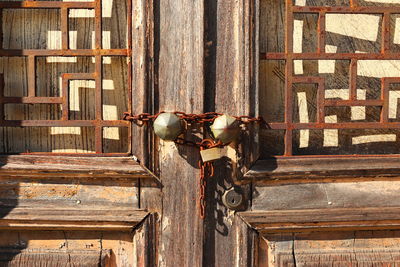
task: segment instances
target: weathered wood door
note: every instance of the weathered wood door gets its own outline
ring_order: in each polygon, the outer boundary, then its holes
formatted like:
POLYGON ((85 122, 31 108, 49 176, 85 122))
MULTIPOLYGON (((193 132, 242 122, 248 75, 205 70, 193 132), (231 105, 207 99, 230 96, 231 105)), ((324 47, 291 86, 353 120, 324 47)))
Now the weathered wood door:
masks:
MULTIPOLYGON (((356 266, 396 266, 400 264, 400 190, 399 123, 398 100, 400 96, 400 0, 161 0, 94 0, 87 1, 0 1, 0 154, 0 265, 11 266, 356 266), (233 115, 263 116, 265 122, 245 127, 236 141, 223 148, 224 157, 214 162, 215 174, 207 179, 204 220, 199 214, 199 148, 160 140, 148 126, 140 127, 123 119, 123 112, 156 114, 161 111, 176 111, 198 114, 213 111, 233 115), (240 205, 229 203, 229 192, 240 205)), ((192 126, 180 136, 187 141, 198 142, 209 135, 209 129, 192 126)))
MULTIPOLYGON (((214 163, 216 172, 214 177, 208 179, 206 194, 206 219, 199 219, 196 204, 199 192, 197 163, 199 155, 193 148, 156 140, 148 146, 157 147, 155 164, 161 180, 162 190, 157 261, 162 266, 182 265, 187 266, 394 266, 399 264, 399 203, 396 197, 399 193, 398 94, 399 76, 398 18, 400 2, 395 0, 382 1, 356 0, 319 1, 305 0, 260 0, 255 1, 162 1, 154 5, 154 90, 148 99, 155 100, 155 111, 163 110, 196 113, 215 111, 235 115, 262 115, 268 123, 244 131, 238 141, 226 148, 227 157, 214 163), (232 210, 223 205, 223 194, 233 186, 241 187, 245 200, 241 210, 232 210)), ((186 138, 197 140, 202 137, 187 134, 186 138)))

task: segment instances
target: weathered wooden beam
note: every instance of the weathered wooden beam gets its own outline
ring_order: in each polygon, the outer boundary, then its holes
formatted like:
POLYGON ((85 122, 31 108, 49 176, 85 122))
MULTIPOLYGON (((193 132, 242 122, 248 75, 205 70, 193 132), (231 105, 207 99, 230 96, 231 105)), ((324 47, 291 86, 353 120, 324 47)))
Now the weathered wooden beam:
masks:
POLYGON ((264 233, 283 232, 317 231, 356 230, 391 229, 398 229, 400 226, 400 207, 378 207, 376 208, 346 208, 324 209, 290 210, 253 211, 241 212, 238 214, 243 220, 256 230, 264 233))
POLYGON ((40 178, 60 176, 65 177, 85 177, 108 178, 129 178, 133 179, 142 178, 150 178, 155 177, 147 169, 129 157, 77 157, 55 156, 18 155, 0 156, 0 177, 7 177, 11 176, 40 178))
MULTIPOLYGON (((257 98, 256 93, 258 66, 258 35, 256 19, 258 1, 237 0, 239 1, 205 1, 205 39, 205 82, 204 105, 205 111, 214 111, 236 116, 243 115, 249 115, 253 116, 257 114, 257 98)), ((227 149, 228 157, 214 163, 215 167, 215 176, 207 180, 206 198, 207 202, 207 215, 205 221, 207 231, 205 233, 204 247, 213 249, 206 249, 203 253, 203 266, 255 266, 254 258, 256 233, 239 219, 223 204, 220 196, 233 185, 235 180, 240 179, 258 156, 258 147, 255 139, 256 135, 253 128, 244 132, 235 144, 231 144, 227 149)), ((242 188, 247 198, 251 188, 248 184, 242 188)))
POLYGON ((0 221, 0 229, 11 229, 16 230, 20 229, 29 230, 69 230, 124 231, 130 231, 149 214, 146 211, 129 208, 118 208, 114 209, 104 208, 91 209, 69 208, 59 208, 16 207, 10 210, 2 207, 0 211, 1 216, 0 221))
POLYGON ((280 179, 312 179, 328 177, 358 178, 380 176, 398 176, 400 173, 400 157, 392 156, 365 156, 353 157, 349 156, 325 157, 280 157, 257 161, 245 175, 246 179, 264 180, 264 181, 280 179))
MULTIPOLYGON (((158 105, 160 110, 171 111, 177 110, 189 113, 203 113, 204 81, 204 53, 203 49, 204 23, 204 0, 164 0, 162 1, 154 1, 155 7, 155 24, 159 24, 155 30, 155 38, 160 42, 154 45, 157 52, 158 65, 155 70, 158 77, 158 83, 155 90, 157 94, 155 98, 159 100, 158 105)), ((162 203, 162 214, 159 241, 162 246, 160 250, 158 262, 160 266, 202 266, 203 244, 203 222, 198 213, 199 184, 198 180, 199 172, 198 167, 199 153, 192 147, 178 146, 171 142, 161 142, 159 148, 159 165, 163 196, 162 203)), ((186 139, 198 141, 200 137, 187 135, 186 139)))

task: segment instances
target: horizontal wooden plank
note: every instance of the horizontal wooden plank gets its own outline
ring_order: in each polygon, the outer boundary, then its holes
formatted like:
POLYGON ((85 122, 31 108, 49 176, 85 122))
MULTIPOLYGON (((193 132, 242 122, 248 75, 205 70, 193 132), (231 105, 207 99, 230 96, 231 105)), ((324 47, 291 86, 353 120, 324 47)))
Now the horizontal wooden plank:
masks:
MULTIPOLYGON (((343 208, 387 207, 400 207, 400 199, 398 196, 400 189, 400 182, 398 177, 386 181, 379 179, 372 181, 348 181, 342 180, 335 182, 289 183, 291 182, 263 185, 257 185, 253 187, 252 200, 252 210, 283 210, 306 209, 343 208)), ((289 182, 294 180, 285 180, 289 182)))
POLYGON ((58 176, 65 177, 85 177, 108 178, 120 178, 124 177, 137 179, 138 178, 149 178, 154 177, 146 168, 142 166, 130 157, 86 157, 52 156, 20 155, 0 156, 0 178, 9 176, 28 177, 34 177, 41 178, 58 176))
POLYGON ((302 178, 321 178, 334 176, 338 178, 341 177, 356 177, 395 176, 399 176, 400 172, 400 157, 392 155, 384 155, 382 156, 346 156, 324 157, 313 156, 305 157, 279 157, 257 161, 245 175, 246 179, 266 180, 302 178))
POLYGON ((70 1, 72 2, 52 1, 19 1, 0 1, 0 8, 95 8, 96 4, 95 2, 78 2, 70 1))
POLYGON ((72 263, 72 266, 105 266, 104 263, 110 256, 111 252, 110 250, 79 250, 45 249, 38 249, 34 250, 30 249, 22 249, 0 248, 0 264, 3 266, 32 266, 33 263, 37 266, 65 266, 67 262, 72 263))
POLYGON ((320 232, 285 234, 280 233, 264 235, 260 243, 262 250, 259 255, 260 262, 260 266, 398 266, 400 257, 400 244, 399 231, 387 230, 389 231, 355 231, 333 232, 320 232))
POLYGON ((400 207, 379 208, 349 208, 327 209, 290 210, 256 211, 239 212, 239 215, 244 221, 257 230, 265 233, 272 232, 290 232, 313 231, 352 230, 393 229, 400 229, 400 207))
POLYGON ((144 219, 148 215, 147 211, 129 208, 103 209, 87 209, 77 208, 73 209, 67 208, 24 208, 18 207, 8 210, 2 207, 0 210, 1 217, 0 222, 0 229, 33 229, 56 230, 102 230, 125 231, 130 231, 133 227, 144 219))

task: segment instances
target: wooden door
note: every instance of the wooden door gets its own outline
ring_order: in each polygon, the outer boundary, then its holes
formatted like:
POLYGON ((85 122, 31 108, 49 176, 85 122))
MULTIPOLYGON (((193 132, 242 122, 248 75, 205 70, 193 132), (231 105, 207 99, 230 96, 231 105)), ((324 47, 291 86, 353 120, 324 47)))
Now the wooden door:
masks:
POLYGON ((131 124, 123 119, 123 113, 132 109, 132 98, 144 98, 143 89, 135 83, 135 91, 132 90, 133 68, 136 74, 145 47, 141 42, 145 23, 140 16, 146 9, 146 2, 125 0, 107 1, 1 1, 0 6, 0 144, 0 266, 143 266, 152 260, 149 242, 153 226, 153 216, 140 206, 140 183, 149 178, 151 186, 158 180, 132 156, 132 147, 141 147, 141 143, 132 138, 131 124))
MULTIPOLYGON (((342 0, 232 0, 216 1, 168 0, 158 1, 136 0, 95 0, 91 1, 23 1, 1 2, 0 93, 0 205, 0 264, 16 266, 364 266, 395 266, 399 264, 399 208, 398 105, 400 77, 399 27, 400 1, 342 0), (207 177, 205 218, 199 215, 199 148, 161 140, 153 134, 152 127, 140 127, 123 119, 123 112, 156 114, 161 111, 178 111, 189 113, 218 112, 233 115, 262 116, 266 122, 252 125, 243 130, 237 140, 224 148, 224 157, 214 162, 214 177, 207 177), (241 198, 241 205, 233 209, 224 197, 234 188, 241 198)), ((196 143, 209 135, 208 129, 199 127, 184 132, 182 138, 196 143)))
MULTIPOLYGON (((228 157, 215 163, 216 176, 209 178, 206 193, 207 207, 205 220, 199 218, 195 203, 199 193, 197 162, 199 158, 198 150, 155 139, 149 147, 158 147, 156 163, 162 186, 162 205, 158 235, 158 263, 163 266, 396 266, 399 260, 398 217, 398 147, 397 121, 398 51, 396 23, 399 1, 297 1, 260 0, 252 1, 163 1, 154 5, 154 54, 155 88, 151 99, 156 99, 155 110, 180 111, 195 113, 214 111, 235 115, 262 115, 268 123, 244 131, 238 141, 226 148, 228 157), (241 187, 245 200, 242 210, 232 210, 223 205, 223 194, 233 186, 241 187)), ((199 140, 203 136, 186 134, 185 139, 199 140)))
POLYGON ((397 36, 399 32, 396 13, 400 3, 395 1, 275 1, 259 1, 258 14, 260 60, 258 89, 259 111, 268 123, 268 128, 260 131, 259 147, 260 157, 245 176, 252 182, 252 201, 250 209, 238 215, 258 232, 258 266, 397 266, 399 249, 397 211, 399 204, 394 196, 398 193, 398 161, 397 96, 399 71, 396 66, 399 62, 397 36))

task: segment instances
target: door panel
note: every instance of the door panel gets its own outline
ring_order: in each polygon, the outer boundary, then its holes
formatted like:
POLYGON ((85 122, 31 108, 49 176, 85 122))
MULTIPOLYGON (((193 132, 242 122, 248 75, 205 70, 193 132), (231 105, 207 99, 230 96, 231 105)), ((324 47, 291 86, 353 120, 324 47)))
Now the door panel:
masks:
POLYGON ((238 214, 241 218, 259 233, 258 254, 258 266, 398 266, 398 236, 399 222, 396 215, 400 204, 395 200, 398 190, 398 155, 398 129, 390 124, 398 120, 397 112, 398 58, 396 11, 399 7, 398 1, 260 1, 258 19, 260 56, 258 88, 259 112, 268 122, 268 126, 260 130, 260 160, 255 163, 244 177, 252 184, 251 205, 248 210, 238 214))
POLYGON ((260 245, 260 258, 259 266, 396 266, 399 262, 399 236, 397 231, 351 231, 347 232, 333 232, 323 233, 319 232, 309 233, 266 235, 261 238, 260 242, 265 244, 260 245))
POLYGON ((0 234, 1 238, 0 245, 2 248, 0 251, 0 266, 11 266, 15 267, 20 266, 70 266, 102 266, 106 267, 119 266, 133 266, 134 259, 133 236, 131 233, 115 232, 82 232, 60 231, 2 231, 0 234))

